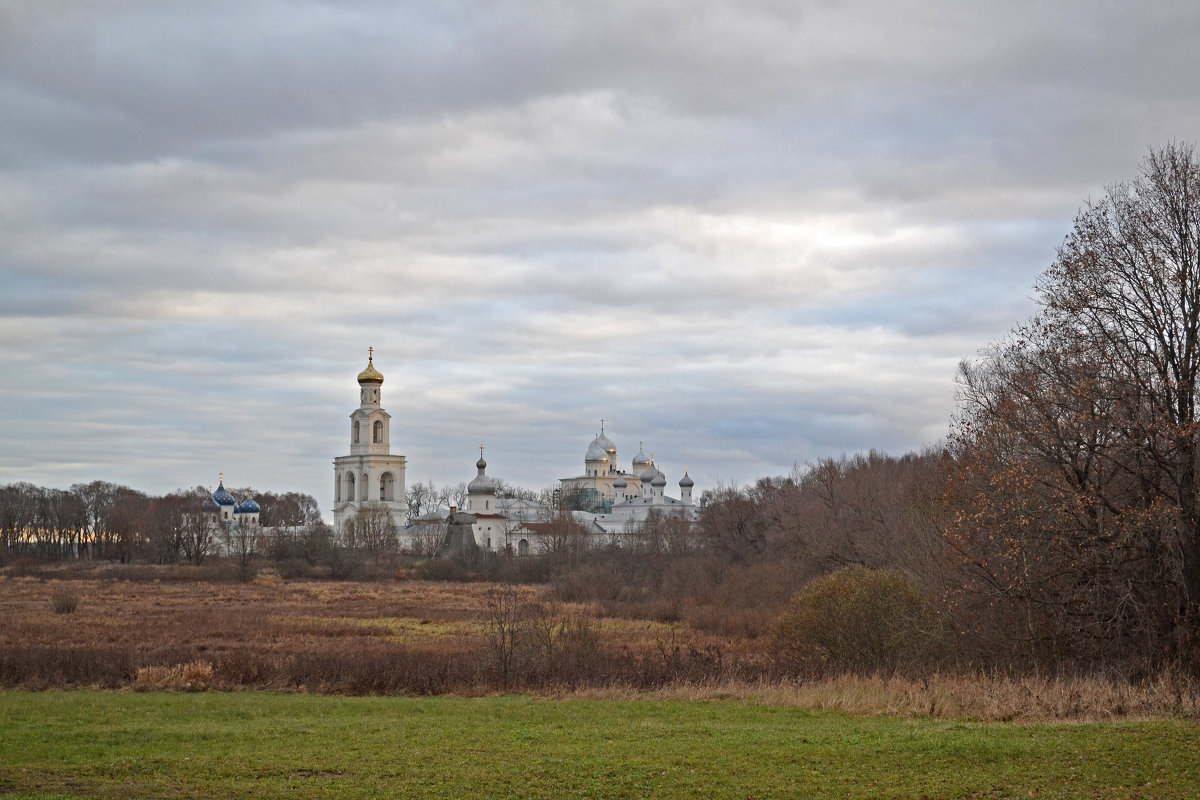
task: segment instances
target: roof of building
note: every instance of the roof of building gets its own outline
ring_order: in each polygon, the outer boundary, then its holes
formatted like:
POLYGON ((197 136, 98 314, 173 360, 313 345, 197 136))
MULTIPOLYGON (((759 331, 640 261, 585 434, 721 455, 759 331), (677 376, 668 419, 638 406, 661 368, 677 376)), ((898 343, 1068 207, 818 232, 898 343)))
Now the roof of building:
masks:
POLYGON ((598 437, 591 442, 585 455, 585 461, 598 461, 607 459, 608 453, 601 444, 598 437))
POLYGON ((368 383, 373 383, 382 384, 383 380, 383 376, 373 365, 373 348, 367 366, 357 377, 357 381, 361 384, 368 383))
POLYGON ((485 475, 485 471, 487 464, 482 455, 476 464, 478 472, 477 475, 467 486, 467 490, 468 494, 495 494, 496 490, 496 485, 494 481, 485 475))
POLYGON ((648 467, 651 463, 651 459, 644 454, 643 447, 644 447, 643 443, 639 443, 639 450, 633 459, 634 470, 636 473, 638 467, 648 467))
POLYGON ((212 500, 217 504, 221 506, 231 506, 236 505, 236 501, 232 494, 223 486, 223 478, 217 489, 212 496, 212 500))
POLYGON ((240 503, 234 509, 235 513, 259 513, 261 510, 259 504, 251 498, 248 497, 240 503))

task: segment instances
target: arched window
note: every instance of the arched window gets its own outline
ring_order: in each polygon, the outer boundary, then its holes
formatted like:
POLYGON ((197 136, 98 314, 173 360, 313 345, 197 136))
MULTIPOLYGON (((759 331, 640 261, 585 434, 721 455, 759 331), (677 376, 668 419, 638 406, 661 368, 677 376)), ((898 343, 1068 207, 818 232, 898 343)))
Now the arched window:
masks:
POLYGON ((346 498, 348 501, 352 501, 356 499, 355 490, 355 477, 352 472, 348 472, 345 479, 346 487, 346 498))
POLYGON ((356 444, 360 442, 360 423, 356 419, 353 423, 352 443, 356 444))
POLYGON ((390 501, 394 500, 394 478, 391 472, 385 472, 380 477, 379 499, 382 501, 390 501))
POLYGON ((373 435, 372 439, 373 443, 378 444, 383 443, 383 425, 382 421, 375 421, 373 425, 373 435))
POLYGON ((518 545, 517 552, 518 556, 527 556, 529 553, 529 542, 525 539, 520 539, 518 545))

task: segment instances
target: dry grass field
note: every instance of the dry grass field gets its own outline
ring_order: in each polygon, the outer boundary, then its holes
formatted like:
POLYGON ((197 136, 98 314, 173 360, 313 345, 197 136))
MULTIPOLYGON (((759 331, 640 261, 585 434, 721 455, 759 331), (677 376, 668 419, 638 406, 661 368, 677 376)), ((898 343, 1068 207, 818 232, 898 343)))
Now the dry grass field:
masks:
POLYGON ((251 583, 153 579, 142 573, 139 580, 0 576, 0 687, 38 689, 87 687, 132 690, 268 690, 332 694, 480 695, 515 692, 578 698, 740 699, 773 705, 897 716, 1011 721, 1200 718, 1200 684, 1186 677, 1166 675, 1138 684, 1105 677, 1063 678, 936 674, 920 677, 842 675, 809 682, 790 679, 774 669, 763 639, 698 632, 684 624, 602 616, 596 607, 552 602, 545 587, 398 580, 383 582, 284 581, 268 574, 251 583))
POLYGON ((56 687, 270 689, 342 693, 474 694, 507 688, 658 687, 682 677, 717 678, 727 670, 726 653, 737 653, 736 664, 762 664, 765 659, 752 642, 735 642, 661 622, 604 617, 582 605, 547 602, 544 588, 481 583, 285 581, 266 575, 251 583, 150 580, 58 579, 26 576, 0 578, 0 685, 33 688, 56 687))

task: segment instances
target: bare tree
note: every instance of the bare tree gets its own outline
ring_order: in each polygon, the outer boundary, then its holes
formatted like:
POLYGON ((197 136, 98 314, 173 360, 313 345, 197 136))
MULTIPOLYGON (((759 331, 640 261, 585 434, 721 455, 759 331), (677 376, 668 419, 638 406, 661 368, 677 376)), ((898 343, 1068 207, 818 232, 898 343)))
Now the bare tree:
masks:
POLYGON ((415 520, 425 516, 435 510, 437 493, 432 484, 428 483, 417 482, 408 487, 405 496, 408 519, 415 520))
POLYGON ((237 567, 240 580, 247 581, 254 577, 256 570, 254 564, 255 560, 260 554, 260 537, 261 531, 257 526, 238 521, 223 530, 222 536, 225 546, 225 551, 237 567))
POLYGON ((358 511, 346 524, 344 528, 345 544, 350 548, 378 554, 394 552, 398 549, 397 527, 390 510, 383 502, 368 502, 362 504, 358 511))
POLYGON ((1031 653, 1189 657, 1200 628, 1200 485, 1196 479, 1200 445, 1200 165, 1190 145, 1174 144, 1150 152, 1137 179, 1110 188, 1104 198, 1083 208, 1051 266, 1038 283, 1042 313, 960 373, 962 405, 952 441, 955 462, 950 489, 959 514, 946 536, 967 578, 966 586, 984 605, 1001 603, 1010 617, 1022 621, 1011 633, 1026 642, 1031 653))
POLYGON ((447 522, 442 519, 427 519, 414 523, 410 539, 412 554, 422 558, 433 558, 439 554, 446 537, 447 529, 447 522))
POLYGON ((186 494, 187 506, 183 514, 183 525, 180 540, 184 558, 198 566, 212 554, 221 526, 216 514, 204 511, 204 501, 210 498, 209 491, 200 485, 186 494))

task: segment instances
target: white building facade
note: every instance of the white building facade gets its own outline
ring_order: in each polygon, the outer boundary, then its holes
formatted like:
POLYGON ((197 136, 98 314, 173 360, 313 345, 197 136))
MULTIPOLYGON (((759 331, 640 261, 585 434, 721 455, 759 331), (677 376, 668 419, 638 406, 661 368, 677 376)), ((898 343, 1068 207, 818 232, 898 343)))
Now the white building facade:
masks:
POLYGON ((368 503, 388 509, 398 530, 401 548, 430 555, 435 550, 450 515, 460 511, 474 517, 470 533, 477 547, 495 552, 507 551, 518 555, 533 554, 543 550, 546 526, 555 518, 560 505, 585 529, 615 545, 653 515, 694 523, 700 510, 692 501, 693 482, 685 469, 678 498, 666 495, 667 477, 641 447, 626 472, 618 466, 616 444, 601 430, 585 452, 583 474, 561 479, 558 502, 553 509, 525 499, 497 497, 497 482, 487 476, 482 446, 475 478, 468 483, 466 509, 447 509, 408 521, 405 491, 406 458, 390 451, 390 416, 381 406, 382 374, 374 367, 371 347, 367 367, 356 377, 360 388, 360 406, 349 416, 350 454, 334 458, 334 534, 344 537, 346 524, 368 503))
POLYGON ((334 460, 334 526, 336 535, 341 536, 345 525, 367 503, 380 504, 389 510, 397 526, 405 525, 405 456, 390 453, 390 416, 381 406, 383 375, 373 366, 373 348, 370 348, 368 366, 356 377, 360 390, 360 406, 350 416, 350 453, 334 460))

